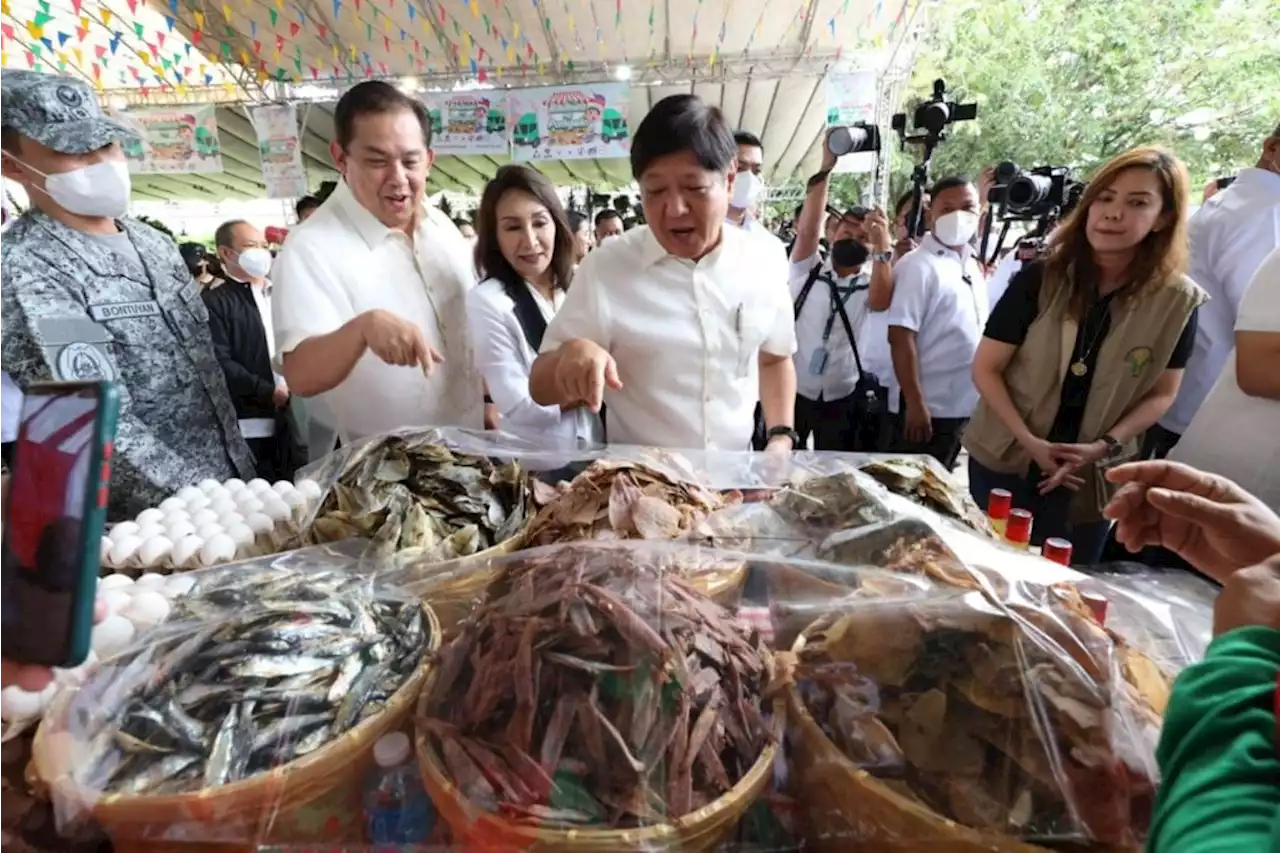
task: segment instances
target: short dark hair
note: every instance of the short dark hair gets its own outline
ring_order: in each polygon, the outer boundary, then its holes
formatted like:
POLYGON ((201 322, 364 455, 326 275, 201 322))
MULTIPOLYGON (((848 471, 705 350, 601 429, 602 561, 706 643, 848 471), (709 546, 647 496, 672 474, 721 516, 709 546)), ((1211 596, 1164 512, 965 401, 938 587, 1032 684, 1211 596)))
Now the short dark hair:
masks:
POLYGON ((700 166, 709 171, 726 173, 737 156, 736 143, 720 110, 707 104, 698 96, 690 94, 677 94, 661 99, 642 120, 633 138, 630 156, 633 177, 638 180, 655 160, 684 151, 692 152, 700 166))
POLYGON ((198 274, 200 263, 208 263, 208 251, 204 245, 191 241, 179 244, 179 251, 188 269, 194 276, 198 274))
POLYGON ((605 208, 598 212, 594 219, 594 225, 597 229, 604 221, 615 218, 622 220, 621 214, 617 211, 611 208, 605 208))
POLYGON ((346 150, 354 137, 356 119, 364 115, 389 113, 403 110, 411 112, 418 121, 422 130, 425 146, 430 149, 432 142, 432 127, 428 111, 422 102, 405 94, 391 84, 378 80, 359 83, 342 95, 334 111, 335 138, 341 148, 346 150))
POLYGON ((588 222, 587 217, 582 213, 578 211, 567 211, 567 220, 570 228, 570 232, 574 234, 578 233, 588 222))
POLYGON ((763 146, 759 137, 749 131, 739 130, 733 134, 735 145, 760 148, 763 153, 763 146))
POLYGON ((234 219, 223 223, 219 226, 215 232, 214 238, 215 246, 222 247, 229 247, 233 246, 234 230, 237 225, 248 224, 246 220, 242 219, 234 219))
POLYGON ((957 188, 974 185, 972 180, 968 176, 958 174, 945 177, 936 182, 929 192, 932 198, 945 191, 957 188))
POLYGON ((511 191, 522 191, 534 197, 548 212, 555 226, 554 245, 550 268, 555 288, 566 289, 572 274, 574 262, 574 239, 565 213, 552 182, 534 168, 523 164, 507 164, 499 168, 492 179, 485 185, 476 219, 477 240, 475 247, 475 263, 478 271, 501 282, 509 294, 513 288, 524 286, 522 278, 502 254, 498 238, 497 207, 504 195, 511 191))
POLYGON ((295 206, 295 214, 300 218, 304 212, 321 207, 321 202, 313 196, 308 195, 299 199, 295 206))

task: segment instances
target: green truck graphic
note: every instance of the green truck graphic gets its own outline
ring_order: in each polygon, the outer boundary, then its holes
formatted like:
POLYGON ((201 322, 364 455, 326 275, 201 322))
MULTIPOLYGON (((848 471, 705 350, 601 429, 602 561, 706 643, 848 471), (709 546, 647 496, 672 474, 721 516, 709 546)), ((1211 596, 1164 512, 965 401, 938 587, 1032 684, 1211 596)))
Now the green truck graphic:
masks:
POLYGON ((523 145, 536 148, 541 143, 537 118, 535 112, 529 112, 522 115, 516 123, 513 129, 512 140, 514 145, 523 145))
POLYGON ((626 120, 616 109, 606 108, 603 113, 602 130, 602 139, 606 143, 627 138, 629 134, 626 120))

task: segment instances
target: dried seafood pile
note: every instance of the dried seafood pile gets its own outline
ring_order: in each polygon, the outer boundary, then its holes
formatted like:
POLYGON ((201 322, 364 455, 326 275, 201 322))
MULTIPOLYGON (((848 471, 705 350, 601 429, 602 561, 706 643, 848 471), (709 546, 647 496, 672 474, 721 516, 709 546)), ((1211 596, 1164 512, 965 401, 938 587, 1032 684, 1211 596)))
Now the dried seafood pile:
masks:
POLYGON ((535 501, 542 506, 531 523, 526 541, 529 547, 581 540, 644 539, 657 540, 678 538, 690 532, 709 515, 726 505, 723 497, 690 481, 677 480, 652 467, 634 463, 602 460, 595 462, 568 484, 555 489, 539 482, 535 487, 535 501))
POLYGON ((353 537, 371 538, 380 553, 419 548, 433 558, 443 560, 477 553, 515 537, 525 525, 527 502, 527 477, 517 462, 496 464, 486 457, 454 451, 435 442, 436 436, 430 433, 415 437, 389 436, 373 443, 351 460, 323 501, 310 530, 311 542, 330 542, 353 537))
POLYGON ((959 520, 978 532, 993 536, 991 528, 982 509, 978 507, 968 493, 937 473, 930 463, 924 460, 900 458, 870 462, 861 466, 860 470, 873 477, 892 491, 911 499, 942 514, 959 520))
POLYGON ((889 520, 893 516, 873 493, 855 473, 846 471, 836 474, 810 477, 789 488, 780 491, 772 498, 772 505, 779 514, 794 524, 814 527, 829 531, 850 529, 889 520))
POLYGON ((175 794, 232 783, 309 754, 385 709, 387 700, 414 674, 432 637, 419 602, 376 597, 367 584, 338 573, 271 572, 261 573, 224 573, 218 580, 197 586, 172 618, 199 618, 193 630, 160 632, 154 643, 88 683, 72 702, 71 724, 88 744, 86 759, 77 770, 80 781, 95 790, 128 795, 175 794))
POLYGON ((542 826, 620 828, 665 823, 707 804, 729 791, 753 766, 771 737, 760 702, 767 679, 767 653, 756 634, 672 573, 639 564, 633 550, 574 548, 524 563, 502 581, 503 591, 465 624, 461 635, 443 649, 440 668, 417 723, 433 739, 447 774, 468 800, 513 820, 542 826))
POLYGON ((982 593, 957 591, 913 604, 881 604, 824 617, 808 630, 795 675, 801 699, 830 740, 849 758, 897 793, 951 820, 983 832, 1031 841, 1093 839, 1111 844, 1132 845, 1144 834, 1153 796, 1154 742, 1160 719, 1134 683, 1112 679, 1123 651, 1069 590, 1048 591, 1045 604, 993 606, 982 593))

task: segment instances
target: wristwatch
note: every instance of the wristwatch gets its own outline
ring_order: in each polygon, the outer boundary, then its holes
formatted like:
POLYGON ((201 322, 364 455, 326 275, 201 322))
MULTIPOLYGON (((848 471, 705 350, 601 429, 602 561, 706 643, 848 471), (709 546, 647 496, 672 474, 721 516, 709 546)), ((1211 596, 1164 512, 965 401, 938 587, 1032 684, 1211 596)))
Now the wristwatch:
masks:
POLYGON ((890 249, 889 251, 877 252, 870 253, 869 259, 874 262, 879 262, 888 263, 892 261, 893 253, 890 249))
POLYGON ((785 436, 791 439, 793 449, 799 449, 799 434, 793 427, 787 426, 773 426, 767 432, 767 438, 770 439, 777 436, 785 436))
POLYGON ((1100 439, 1107 447, 1107 454, 1106 458, 1111 459, 1117 458, 1123 454, 1124 446, 1120 441, 1110 434, 1103 434, 1100 439))

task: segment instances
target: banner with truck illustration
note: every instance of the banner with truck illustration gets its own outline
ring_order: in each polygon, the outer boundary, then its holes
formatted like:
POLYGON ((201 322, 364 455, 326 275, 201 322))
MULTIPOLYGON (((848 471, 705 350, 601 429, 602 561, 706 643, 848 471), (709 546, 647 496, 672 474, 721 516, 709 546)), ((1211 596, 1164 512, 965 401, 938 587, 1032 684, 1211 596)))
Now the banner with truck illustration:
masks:
POLYGON ((139 133, 139 137, 128 139, 122 144, 130 172, 135 174, 221 172, 223 168, 214 105, 131 110, 118 117, 133 126, 139 133))
POLYGON ((433 133, 433 149, 437 155, 505 154, 508 148, 507 129, 508 96, 505 91, 483 90, 471 92, 453 92, 425 93, 422 97, 431 118, 433 133))
POLYGON ((628 157, 630 152, 629 103, 629 85, 616 82, 514 90, 509 93, 508 119, 513 160, 518 162, 596 158, 628 157))
POLYGON ((302 158, 300 143, 297 107, 293 104, 275 104, 256 107, 251 110, 251 116, 257 137, 263 177, 268 197, 282 199, 296 198, 307 194, 307 177, 302 158))

